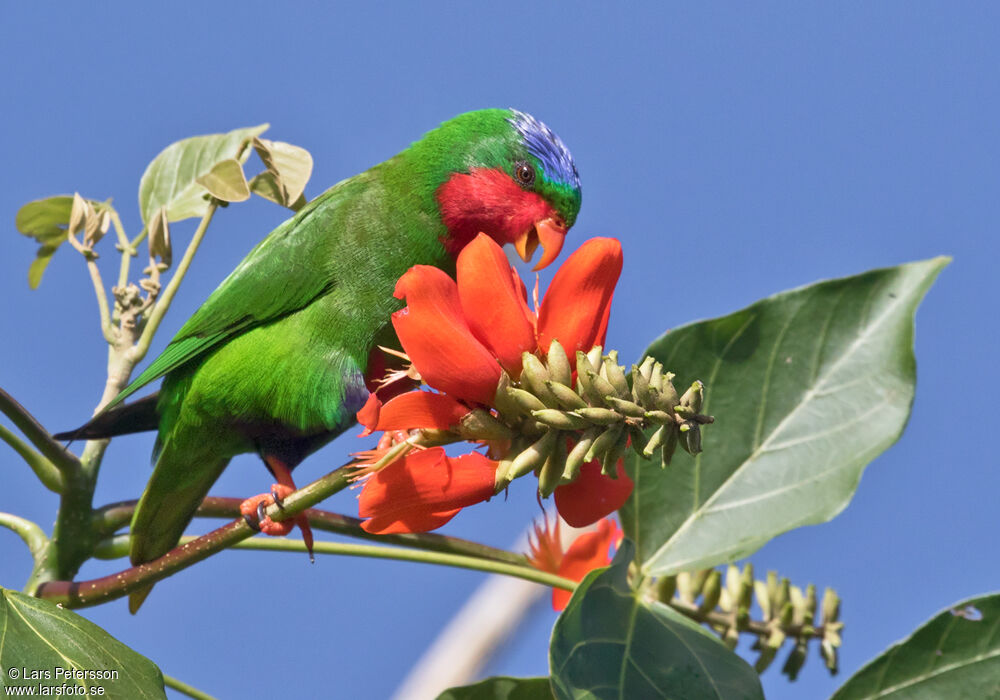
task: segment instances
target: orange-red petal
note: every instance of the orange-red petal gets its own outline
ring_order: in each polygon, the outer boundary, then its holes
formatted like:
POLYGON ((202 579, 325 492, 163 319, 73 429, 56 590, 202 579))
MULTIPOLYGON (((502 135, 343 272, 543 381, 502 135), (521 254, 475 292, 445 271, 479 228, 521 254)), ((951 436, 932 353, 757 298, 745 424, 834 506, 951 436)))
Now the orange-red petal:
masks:
POLYGON ((397 396, 384 404, 378 414, 374 430, 383 431, 421 429, 429 429, 448 430, 458 424, 463 416, 469 413, 470 409, 450 396, 426 391, 415 390, 397 396))
POLYGON ((487 348, 473 335, 463 313, 456 284, 448 275, 438 268, 419 265, 411 268, 396 282, 395 297, 407 300, 407 307, 392 315, 392 323, 407 354, 425 382, 432 387, 461 399, 487 404, 493 401, 500 374, 500 367, 487 348))
MULTIPOLYGON (((565 578, 579 582, 591 571, 608 565, 611 558, 609 554, 610 547, 620 539, 621 532, 614 520, 608 517, 599 523, 597 530, 580 535, 570 546, 564 554, 557 573, 565 578)), ((555 611, 561 611, 566 607, 572 595, 570 591, 553 588, 552 604, 555 611)))
POLYGON ((463 507, 486 500, 492 496, 494 491, 496 463, 477 453, 473 453, 455 458, 447 457, 443 448, 437 447, 410 453, 368 478, 359 497, 359 516, 370 519, 361 524, 364 530, 376 534, 407 532, 422 532, 435 529, 448 521, 463 507))
POLYGON ((372 433, 377 425, 382 405, 381 401, 374 392, 371 392, 364 406, 356 413, 356 420, 365 428, 357 437, 364 437, 372 433))
POLYGON ((515 379, 520 376, 522 352, 534 352, 536 347, 534 318, 527 306, 523 284, 514 272, 500 246, 487 235, 481 233, 463 249, 457 260, 457 284, 461 305, 472 332, 498 359, 500 363, 515 379))
POLYGON ((571 483, 556 487, 554 495, 557 509, 561 517, 572 527, 585 527, 610 514, 619 509, 627 500, 633 489, 634 483, 625 472, 623 460, 619 458, 617 466, 618 479, 612 479, 601 474, 601 464, 596 460, 584 464, 577 479, 571 483))
POLYGON ((557 574, 563 556, 560 532, 560 520, 557 514, 551 521, 545 512, 540 522, 536 521, 533 526, 533 537, 529 533, 529 547, 530 551, 527 556, 532 566, 539 570, 557 574))
POLYGON ((539 350, 546 353, 553 339, 558 339, 573 362, 577 350, 587 351, 599 341, 605 329, 615 286, 622 270, 623 258, 620 241, 609 238, 595 238, 587 241, 569 257, 556 273, 542 301, 538 321, 539 350))

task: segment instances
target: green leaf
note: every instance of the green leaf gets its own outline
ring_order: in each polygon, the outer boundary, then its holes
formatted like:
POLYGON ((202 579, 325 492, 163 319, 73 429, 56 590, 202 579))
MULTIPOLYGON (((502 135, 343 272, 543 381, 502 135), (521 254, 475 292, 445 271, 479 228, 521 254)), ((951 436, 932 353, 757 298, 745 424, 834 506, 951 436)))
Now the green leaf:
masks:
POLYGON ((151 218, 161 206, 166 207, 168 220, 173 223, 187 218, 204 216, 209 205, 204 196, 209 192, 196 180, 206 175, 221 161, 233 158, 242 164, 249 155, 248 145, 254 137, 266 130, 269 124, 239 129, 227 133, 192 137, 172 144, 165 149, 149 164, 140 181, 139 203, 143 221, 148 225, 151 218))
MULTIPOLYGON (((72 212, 74 197, 69 195, 59 195, 29 202, 19 209, 15 218, 15 225, 19 232, 36 240, 41 245, 29 269, 28 278, 31 289, 37 288, 48 264, 56 251, 68 238, 67 230, 72 212)), ((109 202, 99 202, 95 200, 82 200, 88 203, 99 213, 114 211, 109 202)))
POLYGON ((569 604, 555 624, 550 647, 550 669, 556 698, 618 699, 633 698, 673 698, 677 700, 717 700, 764 699, 758 676, 748 664, 702 627, 663 604, 639 599, 628 583, 628 568, 634 552, 632 542, 624 540, 611 566, 589 574, 576 590, 569 604))
POLYGON ((916 307, 948 259, 943 257, 814 284, 772 296, 729 316, 679 327, 654 342, 646 352, 678 374, 677 387, 701 378, 707 385, 704 412, 716 416, 715 424, 704 428, 704 452, 695 457, 679 452, 668 468, 630 455, 629 470, 637 485, 621 513, 625 533, 637 543, 643 573, 658 575, 708 567, 748 555, 776 535, 799 526, 827 521, 841 511, 852 497, 864 466, 898 439, 908 418, 914 393, 913 318, 916 307))
POLYGON ((942 612, 918 629, 908 638, 894 645, 855 674, 834 694, 831 700, 863 700, 889 697, 893 700, 912 700, 938 698, 974 698, 978 700, 997 700, 1000 696, 1000 592, 960 602, 942 612))
POLYGON ((452 688, 442 692, 436 700, 552 700, 553 697, 548 677, 521 678, 507 677, 492 677, 475 684, 452 688))
POLYGON ((77 697, 95 697, 128 699, 165 698, 163 678, 159 669, 149 660, 133 651, 81 616, 43 600, 12 591, 0 588, 0 688, 35 687, 37 695, 42 695, 41 687, 61 689, 64 696, 73 691, 61 688, 65 684, 73 688, 82 686, 89 689, 88 693, 77 697), (74 671, 97 677, 72 678, 74 671))
POLYGON ((220 161, 214 165, 210 171, 204 175, 197 178, 196 182, 207 190, 211 195, 220 200, 228 202, 237 202, 244 201, 250 197, 250 191, 241 164, 234 158, 220 161))

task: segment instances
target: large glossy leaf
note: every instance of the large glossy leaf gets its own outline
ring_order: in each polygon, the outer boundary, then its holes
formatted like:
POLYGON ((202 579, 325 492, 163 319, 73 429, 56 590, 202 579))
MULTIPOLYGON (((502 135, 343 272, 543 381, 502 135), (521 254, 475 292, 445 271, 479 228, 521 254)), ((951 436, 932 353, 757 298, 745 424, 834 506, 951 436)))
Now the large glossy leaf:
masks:
POLYGON ((918 629, 908 638, 894 645, 851 677, 834 695, 832 700, 873 700, 877 698, 890 698, 894 700, 924 700, 940 698, 966 698, 980 700, 997 700, 1000 696, 1000 593, 965 600, 942 612, 918 629))
POLYGON ((77 614, 48 602, 16 592, 0 588, 0 688, 34 687, 36 695, 72 694, 77 697, 136 700, 165 698, 163 678, 159 669, 150 661, 127 647, 100 628, 77 614), (87 688, 86 695, 75 695, 75 688, 87 688))
MULTIPOLYGON (((67 240, 67 228, 70 220, 74 199, 73 195, 59 195, 29 202, 19 209, 15 218, 15 225, 19 232, 36 240, 41 245, 29 269, 29 284, 32 289, 37 288, 48 264, 59 246, 67 240)), ((86 200, 98 211, 112 211, 111 202, 99 202, 95 200, 86 200)))
POLYGON ((669 467, 631 457, 629 468, 636 486, 621 514, 626 534, 637 542, 644 574, 664 574, 714 565, 748 555, 776 535, 799 526, 826 521, 841 511, 852 497, 864 466, 898 439, 908 418, 914 393, 913 318, 916 307, 948 259, 938 258, 815 284, 772 296, 729 316, 683 326, 664 335, 646 350, 676 374, 679 388, 698 378, 707 384, 705 412, 716 416, 716 424, 704 428, 704 452, 695 458, 679 452, 669 467))
POLYGON ((166 208, 168 221, 173 222, 193 217, 200 217, 207 211, 208 203, 205 197, 209 191, 196 181, 209 173, 221 162, 232 158, 243 164, 249 155, 249 145, 253 138, 267 129, 269 125, 263 124, 258 126, 239 129, 223 134, 216 134, 192 137, 172 144, 165 149, 149 164, 140 181, 139 203, 143 221, 148 225, 152 217, 161 206, 166 208))
POLYGON ((611 566, 587 575, 554 626, 550 649, 550 670, 556 698, 594 699, 669 698, 676 700, 723 700, 764 699, 759 679, 752 668, 705 629, 661 603, 640 600, 628 584, 627 571, 635 550, 627 539, 622 544, 611 566))
POLYGON ((548 677, 521 678, 509 677, 492 677, 475 684, 452 688, 445 691, 438 696, 437 700, 552 700, 553 697, 548 677))

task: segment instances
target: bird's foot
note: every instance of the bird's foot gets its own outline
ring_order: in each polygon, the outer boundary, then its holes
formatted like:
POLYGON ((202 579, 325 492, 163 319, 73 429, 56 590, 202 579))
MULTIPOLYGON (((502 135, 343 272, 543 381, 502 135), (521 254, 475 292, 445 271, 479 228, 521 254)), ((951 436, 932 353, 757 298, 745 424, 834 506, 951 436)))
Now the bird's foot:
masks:
POLYGON ((304 513, 298 515, 294 518, 279 522, 273 520, 264 512, 268 505, 275 504, 283 510, 283 500, 295 490, 293 487, 277 483, 272 485, 270 493, 257 495, 242 502, 240 506, 240 511, 248 525, 258 531, 270 536, 286 536, 298 525, 302 533, 311 561, 314 561, 313 550, 313 535, 307 518, 304 513))
POLYGON ((283 536, 289 534, 295 526, 295 520, 276 522, 266 515, 265 509, 272 504, 281 504, 282 499, 292 492, 291 488, 278 484, 274 484, 270 493, 257 495, 242 502, 240 506, 240 510, 244 518, 251 527, 265 534, 273 536, 283 536))

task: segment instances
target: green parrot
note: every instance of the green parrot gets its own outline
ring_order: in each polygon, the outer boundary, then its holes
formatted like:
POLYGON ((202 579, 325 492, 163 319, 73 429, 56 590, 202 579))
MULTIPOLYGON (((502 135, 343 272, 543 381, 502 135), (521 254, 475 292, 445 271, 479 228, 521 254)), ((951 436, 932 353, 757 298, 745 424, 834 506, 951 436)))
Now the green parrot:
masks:
MULTIPOLYGON (((433 265, 453 273, 457 253, 481 231, 501 244, 511 243, 526 262, 540 245, 539 269, 555 259, 582 203, 579 177, 571 155, 557 135, 534 117, 516 110, 490 109, 465 113, 446 122, 392 158, 334 186, 310 202, 261 241, 191 317, 162 352, 106 409, 83 427, 57 436, 61 439, 90 439, 155 429, 154 469, 131 521, 130 560, 136 565, 154 560, 175 547, 196 510, 233 456, 256 451, 279 483, 294 488, 289 474, 303 459, 351 426, 383 369, 376 345, 397 345, 389 316, 402 305, 392 294, 397 279, 414 264, 433 265), (160 392, 129 404, 122 401, 161 376, 160 392)), ((151 588, 130 595, 130 610, 135 613, 151 588)))

